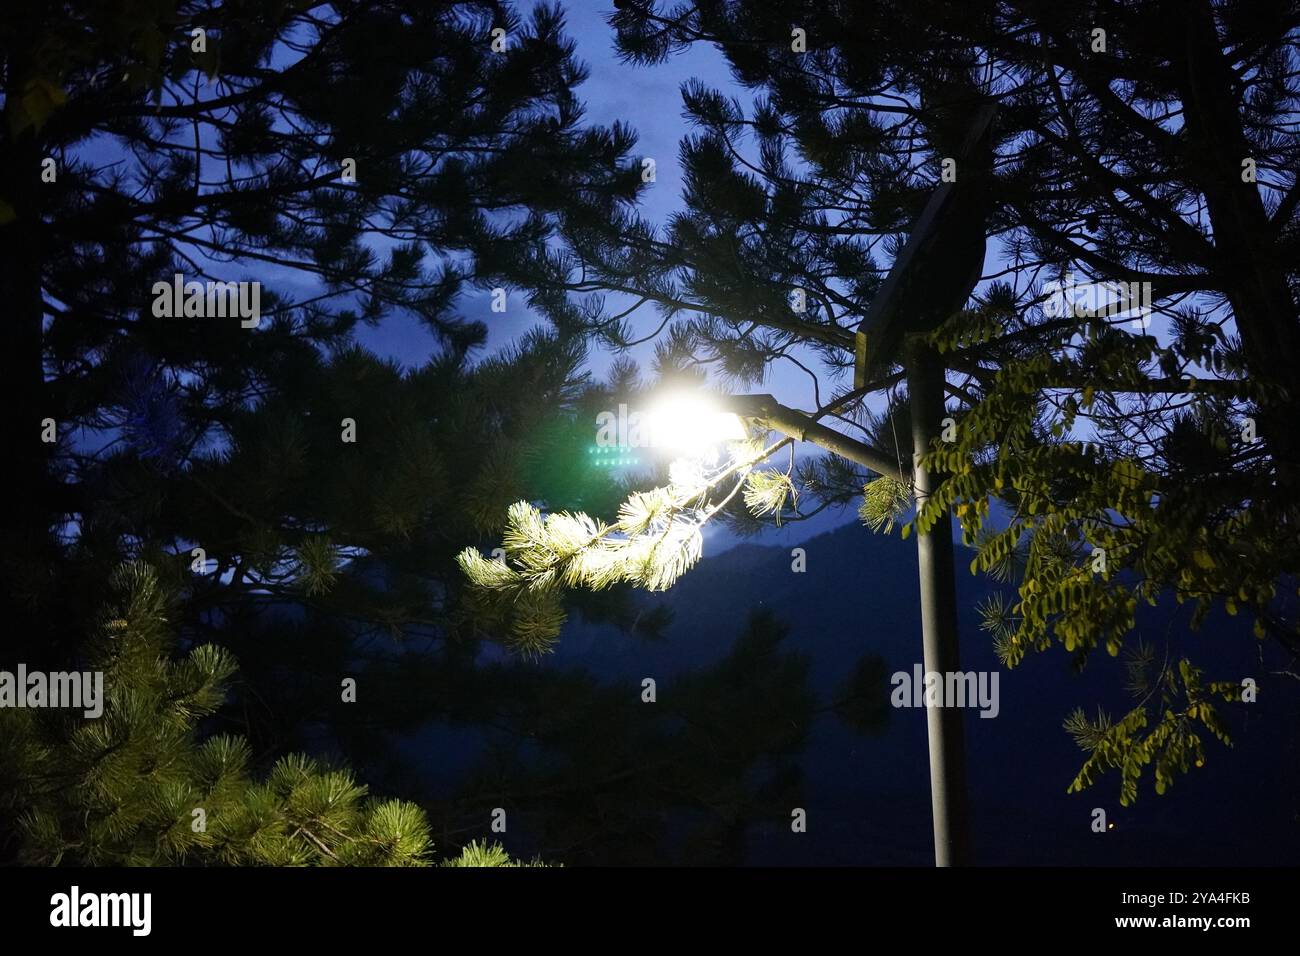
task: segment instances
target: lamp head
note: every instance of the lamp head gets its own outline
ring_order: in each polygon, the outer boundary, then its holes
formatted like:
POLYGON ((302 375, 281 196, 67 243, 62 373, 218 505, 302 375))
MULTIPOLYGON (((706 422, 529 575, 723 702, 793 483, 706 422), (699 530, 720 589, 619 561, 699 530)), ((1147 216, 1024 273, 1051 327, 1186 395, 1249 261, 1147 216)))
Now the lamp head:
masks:
POLYGON ((723 409, 704 392, 674 392, 665 396, 653 405, 648 414, 653 443, 657 447, 681 455, 703 455, 724 442, 743 440, 748 436, 739 416, 723 409))

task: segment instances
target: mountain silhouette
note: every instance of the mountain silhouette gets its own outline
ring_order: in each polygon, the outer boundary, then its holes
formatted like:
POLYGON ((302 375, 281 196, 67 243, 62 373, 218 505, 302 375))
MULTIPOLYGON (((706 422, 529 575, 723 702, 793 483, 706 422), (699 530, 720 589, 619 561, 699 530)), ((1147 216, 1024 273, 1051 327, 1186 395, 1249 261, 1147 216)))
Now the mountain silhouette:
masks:
MULTIPOLYGON (((1140 637, 1173 663, 1186 654, 1212 679, 1254 678, 1261 687, 1257 703, 1222 706, 1234 738, 1230 749, 1205 732, 1206 766, 1179 777, 1164 795, 1156 795, 1148 774, 1133 807, 1120 807, 1118 773, 1108 774, 1080 795, 1065 792, 1086 756, 1061 727, 1076 706, 1095 716, 1099 706, 1118 719, 1136 703, 1124 690, 1123 663, 1098 650, 1078 674, 1062 647, 1032 655, 1012 671, 1000 665, 974 608, 998 585, 965 571, 972 552, 959 548, 957 567, 963 671, 998 672, 999 710, 992 719, 967 710, 967 745, 976 860, 983 865, 1163 865, 1292 864, 1300 847, 1297 799, 1297 686, 1293 678, 1267 673, 1245 621, 1213 614, 1197 632, 1188 630, 1189 609, 1170 602, 1140 610, 1132 643, 1140 637), (1091 826, 1098 807, 1114 826, 1099 834, 1091 826)), ((546 667, 579 667, 602 680, 654 678, 659 701, 671 701, 675 682, 723 657, 753 611, 771 611, 790 628, 782 646, 811 658, 811 685, 823 703, 836 701, 844 681, 864 656, 878 655, 887 673, 910 672, 922 660, 915 543, 850 524, 811 538, 802 546, 806 571, 795 571, 791 547, 747 542, 701 562, 665 593, 637 596, 644 610, 666 606, 673 621, 657 639, 640 639, 612 626, 571 621, 546 667)), ((924 708, 889 708, 882 729, 860 735, 827 710, 812 720, 800 765, 807 832, 793 833, 787 823, 751 827, 748 862, 767 864, 929 865, 932 859, 924 708)))

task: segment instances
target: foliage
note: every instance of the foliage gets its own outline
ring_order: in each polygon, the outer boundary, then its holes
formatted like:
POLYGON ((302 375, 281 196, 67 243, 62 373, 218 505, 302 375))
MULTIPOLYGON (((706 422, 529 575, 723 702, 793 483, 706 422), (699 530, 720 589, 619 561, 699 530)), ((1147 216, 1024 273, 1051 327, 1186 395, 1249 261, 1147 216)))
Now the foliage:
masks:
POLYGON ((608 525, 584 514, 554 513, 543 517, 539 509, 522 500, 509 508, 503 542, 504 560, 492 560, 470 547, 456 558, 462 570, 480 594, 491 598, 476 606, 490 620, 503 617, 508 623, 512 646, 521 653, 535 655, 548 652, 565 619, 560 599, 561 589, 583 587, 598 590, 628 582, 652 591, 665 590, 702 555, 699 527, 705 512, 696 505, 707 489, 669 486, 632 494, 621 507, 616 521, 608 525))
MULTIPOLYGON (((576 425, 585 348, 572 327, 521 334, 489 357, 474 300, 497 284, 507 288, 512 322, 538 292, 529 260, 544 258, 562 220, 598 221, 641 189, 626 127, 585 124, 575 89, 585 75, 557 7, 541 5, 525 16, 494 0, 307 3, 103 3, 66 6, 53 17, 39 0, 16 0, 0 23, 6 121, 0 125, 0 281, 12 335, 0 356, 0 401, 19 412, 0 421, 0 440, 18 507, 0 530, 0 581, 9 633, 4 659, 57 670, 83 659, 114 569, 125 561, 147 561, 176 603, 168 618, 182 647, 225 647, 241 661, 241 676, 203 720, 239 730, 257 757, 294 748, 336 753, 358 777, 409 794, 391 734, 443 714, 445 703, 410 687, 496 635, 468 621, 454 552, 500 527, 500 514, 529 487, 572 508, 596 508, 618 499, 613 482, 582 467, 579 454, 590 434, 576 425), (187 279, 260 282, 261 322, 154 316, 150 289, 179 272, 187 279), (337 708, 339 678, 353 672, 364 678, 364 707, 337 708), (510 281, 492 278, 498 256, 516 265, 510 281), (57 443, 39 441, 46 417, 57 423, 57 443), (492 28, 507 31, 505 50, 492 50, 492 28), (366 345, 404 352, 400 366, 366 345), (191 31, 203 29, 207 51, 195 51, 191 31), (55 160, 53 181, 41 181, 46 156, 55 160), (355 425, 355 442, 341 439, 345 419, 355 425)), ((353 836, 372 821, 389 831, 402 821, 371 812, 345 771, 320 767, 303 785, 338 789, 353 836)), ((249 789, 252 811, 279 812, 293 794, 249 789)), ((282 856, 313 852, 290 827, 272 850, 282 856)), ((632 621, 624 602, 609 599, 592 612, 619 623, 632 621)), ((14 846, 16 816, 0 813, 0 848, 14 846)))
MULTIPOLYGON (((545 248, 563 218, 595 219, 635 196, 639 181, 624 161, 633 142, 625 129, 582 125, 573 87, 584 77, 557 7, 539 6, 526 18, 495 2, 287 4, 98 4, 45 16, 42 4, 22 0, 0 30, 10 89, 26 84, 36 91, 0 134, 1 193, 16 215, 0 228, 0 285, 13 315, 14 343, 0 356, 5 403, 27 410, 0 437, 13 454, 10 472, 28 506, 5 527, 0 569, 27 659, 66 656, 103 593, 90 586, 124 559, 204 548, 218 573, 192 582, 202 611, 248 605, 250 585, 296 601, 350 591, 342 565, 360 552, 402 565, 436 531, 429 501, 464 501, 446 533, 479 532, 513 499, 540 446, 553 447, 584 351, 570 331, 522 336, 498 357, 473 361, 487 327, 465 317, 464 302, 488 276, 494 255, 523 258, 545 248), (194 280, 255 280, 261 284, 261 322, 250 330, 235 319, 158 318, 150 308, 153 284, 177 273, 194 280), (377 325, 405 319, 428 333, 426 354, 400 369, 360 347, 358 337, 377 325), (39 442, 39 422, 57 422, 58 443, 39 442), (42 157, 56 159, 56 179, 41 183, 42 157), (493 27, 508 31, 505 51, 491 50, 493 27), (340 442, 343 419, 355 422, 356 442, 340 442), (194 51, 191 31, 205 30, 206 51, 194 51)), ((359 614, 391 626, 418 616, 409 605, 359 614)), ((516 273, 511 309, 523 311, 529 276, 516 273)), ((454 570, 445 554, 433 576, 454 570)))
POLYGON ((867 483, 864 487, 862 500, 858 513, 860 520, 874 531, 887 534, 891 532, 897 520, 910 510, 911 502, 911 488, 897 479, 885 475, 867 483))
MULTIPOLYGON (((697 131, 681 143, 685 211, 661 227, 629 215, 568 235, 571 249, 553 258, 552 282, 576 293, 634 293, 632 306, 611 316, 593 300, 588 329, 617 348, 630 342, 628 317, 640 308, 656 309, 667 326, 656 355, 663 368, 714 367, 732 384, 754 383, 785 361, 813 378, 817 411, 901 462, 911 433, 894 390, 903 373, 887 368, 863 390, 823 395, 822 375, 835 383, 854 359, 854 332, 868 315, 885 271, 934 188, 974 102, 996 101, 994 170, 979 182, 989 209, 981 231, 1000 240, 997 272, 937 327, 914 328, 912 340, 943 354, 956 437, 924 453, 940 484, 903 533, 934 528, 954 514, 977 555, 971 566, 1016 589, 1015 601, 988 608, 994 646, 1008 666, 1059 644, 1079 667, 1097 647, 1117 656, 1132 636, 1139 604, 1191 603, 1196 627, 1214 607, 1249 615, 1271 653, 1293 661, 1300 652, 1300 612, 1292 592, 1300 569, 1300 471, 1296 238, 1300 217, 1293 77, 1300 23, 1294 4, 1196 1, 1185 9, 1185 36, 1171 43, 1164 7, 1104 3, 1100 7, 1035 3, 822 5, 799 10, 807 53, 791 51, 789 6, 769 0, 625 4, 611 18, 620 51, 633 62, 655 64, 697 43, 717 48, 753 96, 747 103, 695 82, 683 87, 683 104, 697 131), (1106 283, 1145 284, 1151 309, 1107 306, 1106 283), (1091 306, 1061 292, 1072 280, 1095 298, 1091 306), (1091 49, 1098 22, 1106 25, 1110 49, 1091 49), (883 417, 867 403, 880 391, 889 394, 883 417), (1242 174, 1248 158, 1260 172, 1257 183, 1242 174)), ((1129 795, 1145 754, 1155 762, 1160 790, 1203 724, 1197 715, 1174 733, 1164 721, 1123 720, 1122 790, 1129 795)), ((883 530, 902 514, 898 489, 871 479, 820 482, 815 468, 799 467, 794 490, 826 507, 862 497, 862 518, 883 530)), ((1215 712, 1182 681, 1172 688, 1174 714, 1215 712)), ((1091 762, 1086 782, 1114 761, 1091 762)))
POLYGON ((1116 768, 1120 774, 1120 802, 1127 807, 1137 798, 1138 784, 1144 768, 1151 765, 1156 793, 1162 793, 1175 782, 1177 773, 1186 773, 1191 766, 1202 767, 1206 758, 1197 723, 1225 744, 1230 744, 1228 733, 1213 704, 1213 698, 1229 701, 1241 699, 1241 686, 1225 681, 1204 683, 1200 670, 1184 659, 1158 676, 1160 695, 1155 702, 1154 715, 1145 706, 1151 695, 1146 695, 1141 703, 1116 722, 1099 710, 1097 722, 1089 722, 1080 708, 1066 720, 1066 729, 1089 755, 1069 789, 1074 793, 1091 785, 1100 773, 1116 768))
POLYGON ((489 844, 485 841, 480 842, 476 840, 464 847, 460 856, 447 859, 441 865, 445 867, 473 867, 484 868, 507 867, 535 867, 548 865, 536 860, 529 862, 519 862, 511 859, 504 849, 498 844, 489 844))
MULTIPOLYGON (((58 865, 276 865, 416 866, 429 864, 433 848, 425 812, 412 803, 373 798, 351 773, 297 753, 282 756, 265 775, 258 775, 247 740, 233 735, 203 733, 200 726, 218 710, 236 670, 233 658, 216 644, 200 644, 177 657, 169 619, 175 603, 147 564, 124 565, 112 583, 117 594, 88 653, 85 668, 103 672, 105 698, 102 716, 92 719, 45 710, 6 708, 0 712, 0 778, 9 784, 0 793, 5 813, 18 818, 21 838, 16 855, 22 863, 58 865)), ((500 847, 473 844, 454 865, 507 865, 508 858, 500 847)))

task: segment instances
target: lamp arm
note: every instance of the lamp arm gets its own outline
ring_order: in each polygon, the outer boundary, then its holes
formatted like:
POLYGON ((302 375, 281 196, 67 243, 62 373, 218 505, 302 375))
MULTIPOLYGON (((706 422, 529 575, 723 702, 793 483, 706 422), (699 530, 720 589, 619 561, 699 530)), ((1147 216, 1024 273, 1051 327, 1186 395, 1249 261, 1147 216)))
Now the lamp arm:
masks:
POLYGON ((903 471, 896 460, 880 449, 849 437, 840 432, 812 420, 807 414, 780 404, 770 395, 754 395, 732 396, 725 400, 727 410, 741 417, 761 420, 775 430, 801 441, 807 441, 875 472, 910 484, 912 479, 911 470, 903 471))

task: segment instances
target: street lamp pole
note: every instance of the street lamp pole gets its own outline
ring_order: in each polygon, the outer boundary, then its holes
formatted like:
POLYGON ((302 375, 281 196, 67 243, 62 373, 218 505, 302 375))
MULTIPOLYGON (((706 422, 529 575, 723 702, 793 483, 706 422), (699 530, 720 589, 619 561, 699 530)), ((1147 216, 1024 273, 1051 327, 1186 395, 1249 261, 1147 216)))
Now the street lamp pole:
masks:
MULTIPOLYGON (((972 862, 970 839, 963 712, 941 699, 941 706, 926 708, 933 825, 936 865, 941 867, 968 865, 972 862)), ((946 676, 960 672, 960 662, 951 517, 947 508, 928 530, 917 529, 917 541, 924 665, 925 675, 937 674, 946 687, 946 676)), ((907 369, 913 440, 913 486, 918 512, 937 483, 934 474, 922 464, 922 456, 928 451, 944 416, 944 368, 938 353, 923 344, 914 348, 907 369)))
MULTIPOLYGON (((903 469, 892 455, 817 422, 803 412, 779 404, 771 395, 733 396, 726 404, 739 416, 761 420, 771 428, 797 440, 810 442, 883 475, 913 484, 918 509, 933 488, 933 475, 919 463, 944 415, 944 369, 939 355, 928 347, 918 346, 907 364, 914 448, 912 469, 903 469)), ((971 861, 963 722, 961 711, 950 706, 927 707, 927 728, 936 866, 968 865, 971 861)), ((950 515, 947 511, 926 533, 917 535, 924 671, 944 675, 960 670, 956 608, 954 562, 950 515)))

